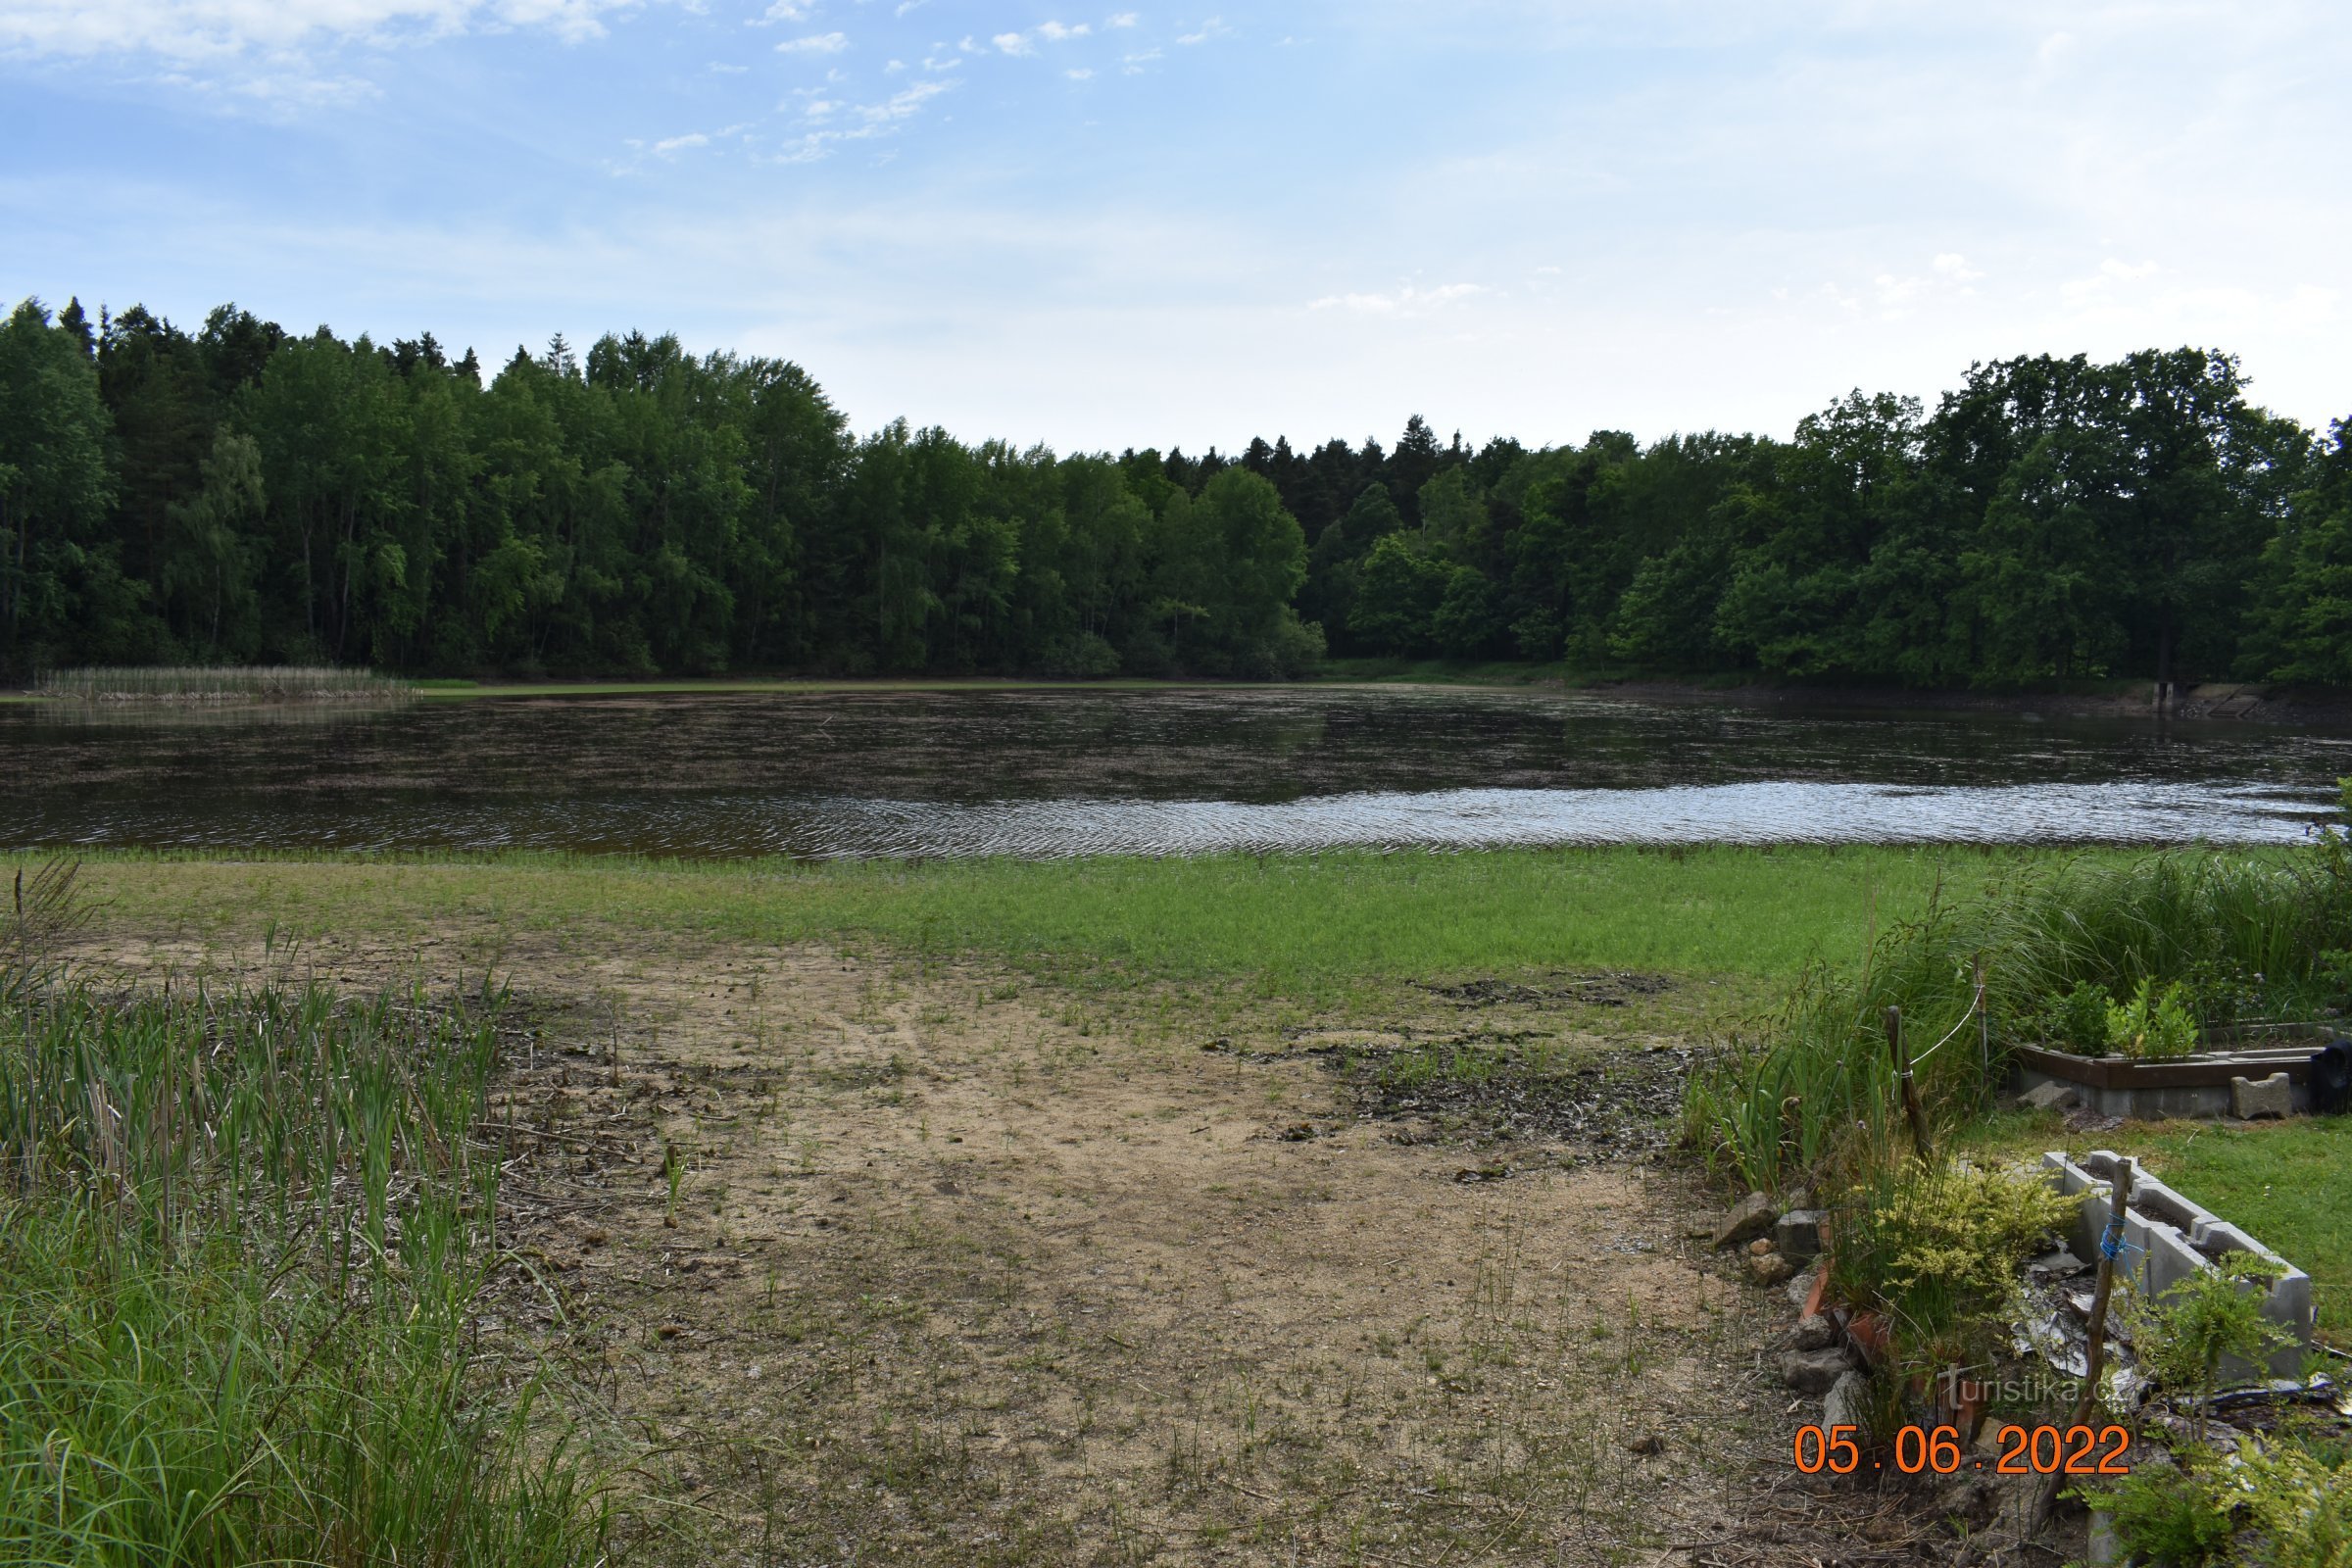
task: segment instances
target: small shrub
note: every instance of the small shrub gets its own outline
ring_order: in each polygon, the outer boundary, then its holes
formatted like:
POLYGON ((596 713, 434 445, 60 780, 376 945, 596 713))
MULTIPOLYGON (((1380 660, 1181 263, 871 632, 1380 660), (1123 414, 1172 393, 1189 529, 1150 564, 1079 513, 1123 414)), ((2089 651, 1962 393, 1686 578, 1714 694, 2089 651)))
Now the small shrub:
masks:
POLYGON ((2292 1444, 2275 1444, 2242 1458, 2229 1475, 2233 1491, 2241 1496, 2262 1541, 2258 1561, 2272 1568, 2352 1568, 2352 1465, 2339 1458, 2332 1463, 2292 1444))
POLYGON ((1916 1349, 1932 1358, 1969 1357, 1991 1347, 2008 1316, 2024 1262, 2053 1240, 2082 1200, 2082 1195, 2062 1195, 2034 1173, 1953 1165, 1931 1171, 1911 1171, 1856 1196, 1841 1218, 1834 1280, 1847 1299, 1877 1304, 1902 1325, 1916 1349))
POLYGON ((2146 1060, 2174 1059, 2193 1054, 2198 1044, 2198 1029, 2180 982, 2169 983, 2158 993, 2150 980, 2141 979, 2129 1004, 2109 1003, 2106 1011, 2107 1043, 2111 1053, 2146 1060))
POLYGON ((2201 1433, 2204 1416, 2203 1403, 2217 1388, 2223 1359, 2232 1355, 2253 1362, 2292 1341, 2284 1330, 2262 1315, 2263 1293, 2245 1286, 2278 1278, 2278 1266, 2269 1259, 2243 1251, 2230 1253, 2217 1270, 2203 1271, 2175 1285, 2160 1301, 2143 1301, 2133 1309, 2134 1343, 2143 1366, 2169 1391, 2192 1396, 2200 1400, 2197 1421, 2201 1433))
POLYGON ((2095 982, 2086 982, 2071 989, 2051 1006, 2045 1026, 2049 1042, 2077 1054, 2097 1055, 2107 1049, 2109 1034, 2109 1011, 2114 1002, 2106 987, 2095 982))
POLYGON ((2233 1539, 2230 1499, 2206 1480, 2182 1471, 2142 1469, 2108 1492, 2087 1498, 2090 1507, 2109 1516, 2121 1544, 2133 1559, 2157 1568, 2199 1568, 2222 1557, 2233 1539))

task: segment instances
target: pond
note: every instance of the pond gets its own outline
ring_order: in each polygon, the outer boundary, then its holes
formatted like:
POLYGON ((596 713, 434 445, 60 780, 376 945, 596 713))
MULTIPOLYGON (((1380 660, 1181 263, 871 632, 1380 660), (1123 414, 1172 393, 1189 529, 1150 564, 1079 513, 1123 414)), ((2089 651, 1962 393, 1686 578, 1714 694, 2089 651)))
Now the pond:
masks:
POLYGON ((694 857, 1064 856, 1382 848, 1702 842, 2289 843, 2306 835, 2352 765, 2352 734, 2220 722, 2047 720, 1971 712, 1813 711, 1451 688, 1295 687, 716 694, 427 701, 393 710, 122 715, 23 704, 0 709, 0 844, 416 851, 516 848, 694 857))

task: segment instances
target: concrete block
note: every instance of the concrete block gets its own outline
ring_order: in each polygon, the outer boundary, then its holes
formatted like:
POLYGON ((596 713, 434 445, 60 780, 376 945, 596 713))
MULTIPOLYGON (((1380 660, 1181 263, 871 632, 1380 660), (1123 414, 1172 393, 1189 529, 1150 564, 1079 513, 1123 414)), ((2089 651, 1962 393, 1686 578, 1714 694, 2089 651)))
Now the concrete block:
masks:
POLYGON ((2160 1297, 2182 1281, 2193 1278, 2211 1266, 2210 1262, 2191 1243, 2188 1237, 2175 1226, 2152 1221, 2143 1223, 2140 1236, 2133 1240, 2146 1250, 2140 1271, 2140 1287, 2151 1298, 2160 1297))
POLYGON ((1822 1249, 1822 1225, 1826 1216, 1824 1211, 1807 1209, 1783 1213, 1774 1227, 1774 1239, 1780 1252, 1794 1262, 1801 1263, 1818 1255, 1822 1249))
POLYGON ((2240 1119, 2282 1118, 2292 1114, 2294 1106, 2291 1079, 2280 1070, 2260 1081, 2234 1075, 2230 1082, 2233 1114, 2240 1119))
MULTIPOLYGON (((2315 1329, 2310 1278, 2238 1226, 2222 1220, 2155 1178, 2142 1175, 2134 1181, 2132 1210, 2126 1216, 2124 1267, 2134 1285, 2152 1299, 2232 1250, 2248 1251, 2277 1261, 2286 1272, 2267 1291, 2263 1314, 2295 1334, 2298 1345, 2272 1357, 2269 1370, 2277 1376, 2293 1375, 2315 1329)), ((2042 1171, 2057 1191, 2090 1194, 2081 1208, 2069 1248, 2079 1256, 2095 1261, 2109 1214, 2108 1195, 2116 1155, 2097 1150, 2076 1163, 2057 1151, 2043 1156, 2042 1171)), ((2237 1363, 2225 1367, 2227 1376, 2254 1376, 2256 1369, 2237 1363)))

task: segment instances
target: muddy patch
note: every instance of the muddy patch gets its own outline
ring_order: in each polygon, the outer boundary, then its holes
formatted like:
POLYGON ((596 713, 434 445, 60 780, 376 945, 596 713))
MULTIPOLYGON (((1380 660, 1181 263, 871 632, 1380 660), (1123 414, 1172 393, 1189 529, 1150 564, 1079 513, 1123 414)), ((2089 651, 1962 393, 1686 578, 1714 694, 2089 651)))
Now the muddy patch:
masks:
POLYGON ((1623 1007, 1637 999, 1660 996, 1675 990, 1675 982, 1668 977, 1635 972, 1601 972, 1554 975, 1540 983, 1511 982, 1490 977, 1448 983, 1412 982, 1414 988, 1465 1009, 1496 1005, 1556 1006, 1561 1004, 1623 1007))

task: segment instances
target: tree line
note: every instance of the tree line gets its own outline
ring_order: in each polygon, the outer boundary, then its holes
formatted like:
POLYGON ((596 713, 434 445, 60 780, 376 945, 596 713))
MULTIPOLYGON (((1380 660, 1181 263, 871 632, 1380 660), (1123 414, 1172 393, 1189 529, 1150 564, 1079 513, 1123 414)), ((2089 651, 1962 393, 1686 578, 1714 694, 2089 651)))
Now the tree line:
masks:
POLYGON ((492 372, 433 340, 298 335, 226 305, 191 333, 136 306, 118 315, 23 303, 0 328, 0 675, 78 662, 363 662, 409 673, 702 674, 731 670, 1296 677, 1329 655, 1564 662, 1579 667, 1957 687, 2120 676, 2352 684, 2352 424, 2322 437, 2252 403, 2236 361, 2212 350, 2142 351, 2111 364, 2037 356, 1976 366, 1937 403, 1855 392, 1801 421, 1790 439, 1704 432, 1644 444, 1608 430, 1568 446, 1446 443, 1416 415, 1394 444, 1253 442, 1235 456, 1146 449, 1066 457, 895 423, 858 437, 804 368, 779 360, 686 352, 673 336, 606 335, 581 355, 561 337, 492 372))

